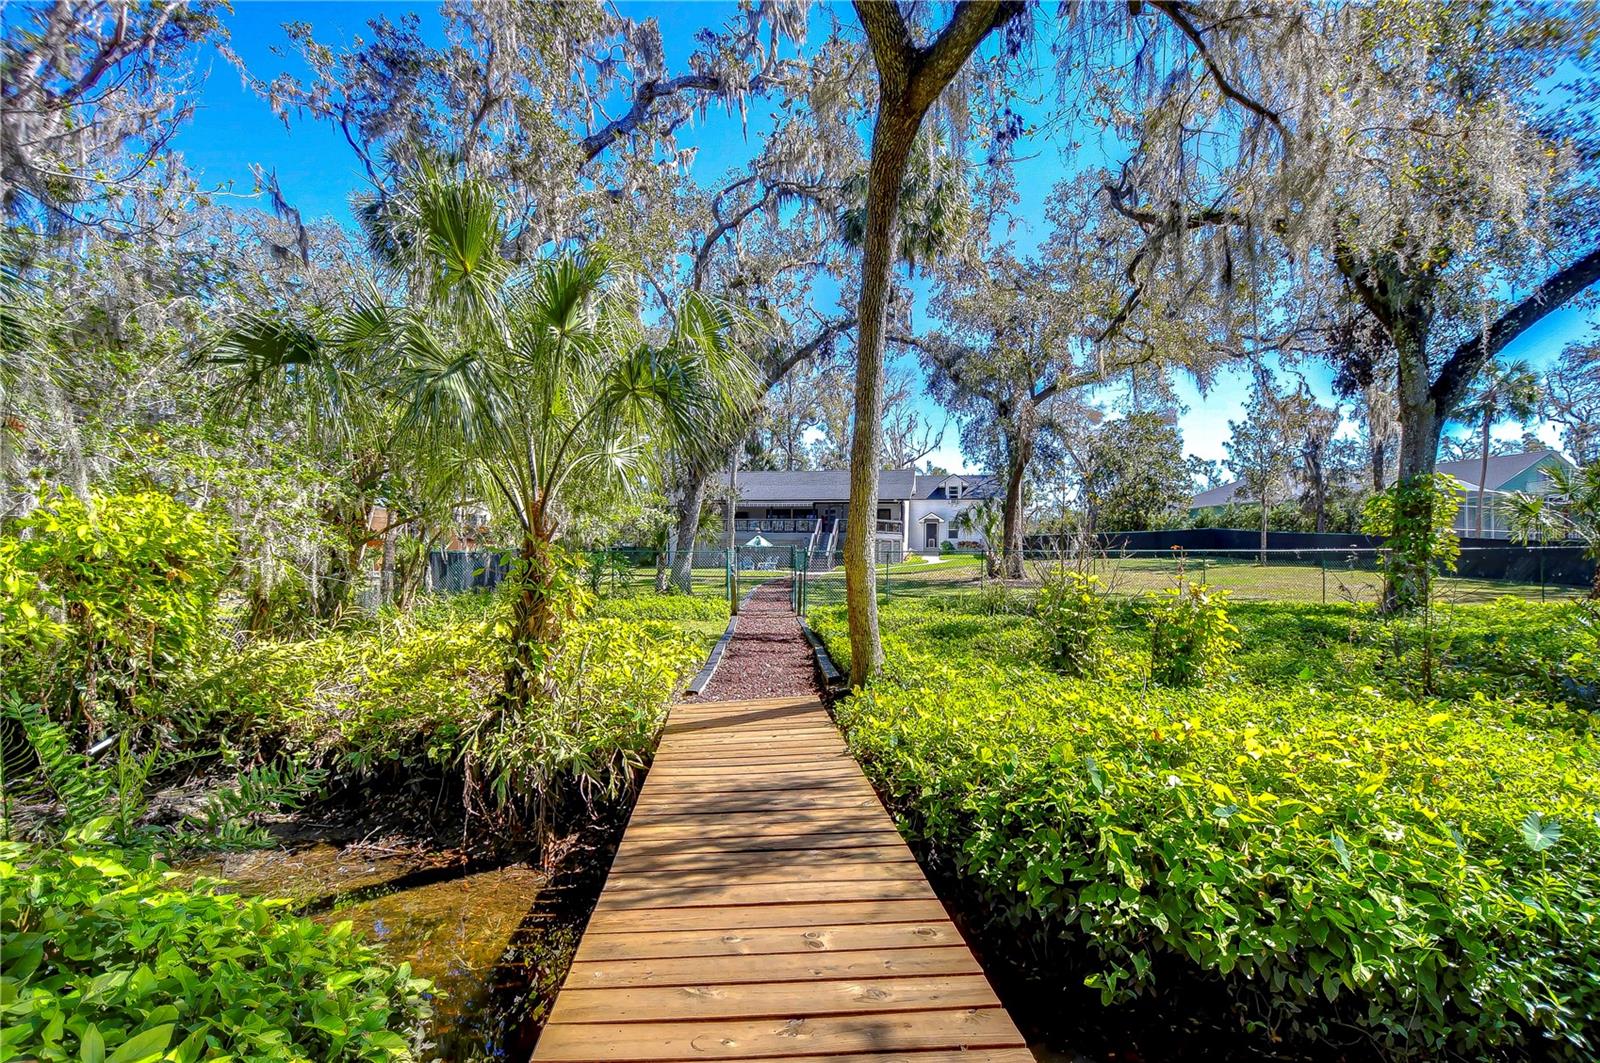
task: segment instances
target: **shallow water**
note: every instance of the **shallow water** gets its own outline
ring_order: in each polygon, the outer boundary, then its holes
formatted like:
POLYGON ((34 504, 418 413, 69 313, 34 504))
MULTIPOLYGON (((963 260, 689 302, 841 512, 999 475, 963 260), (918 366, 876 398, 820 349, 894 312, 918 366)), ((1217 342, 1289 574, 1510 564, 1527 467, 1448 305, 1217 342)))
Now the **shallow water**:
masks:
POLYGON ((319 844, 298 849, 229 854, 186 864, 183 871, 226 879, 242 892, 287 897, 309 907, 317 920, 330 924, 347 920, 393 962, 410 962, 415 975, 432 980, 439 991, 427 1036, 433 1047, 425 1058, 457 1060, 500 1059, 523 1053, 531 1043, 539 995, 531 990, 551 966, 563 966, 568 943, 564 932, 540 933, 546 921, 534 912, 548 877, 535 869, 518 865, 461 875, 425 857, 319 844))

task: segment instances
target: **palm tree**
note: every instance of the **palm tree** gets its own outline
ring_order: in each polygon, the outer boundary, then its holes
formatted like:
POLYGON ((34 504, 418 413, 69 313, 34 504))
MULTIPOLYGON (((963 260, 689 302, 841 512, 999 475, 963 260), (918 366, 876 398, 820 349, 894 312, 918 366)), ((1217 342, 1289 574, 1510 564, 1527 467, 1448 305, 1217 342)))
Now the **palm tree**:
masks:
MULTIPOLYGON (((1525 545, 1533 542, 1544 543, 1575 539, 1583 543, 1588 557, 1600 563, 1600 462, 1594 462, 1573 471, 1559 465, 1548 467, 1543 471, 1550 482, 1547 494, 1514 493, 1507 499, 1506 508, 1512 537, 1525 545)), ((1600 599, 1600 565, 1598 563, 1589 598, 1600 599)))
POLYGON ((513 704, 525 704, 536 689, 546 655, 570 609, 566 565, 558 543, 570 496, 587 481, 637 486, 666 447, 694 448, 729 407, 745 404, 753 373, 732 340, 738 316, 725 305, 694 296, 678 309, 671 334, 654 343, 639 322, 638 307, 603 253, 567 254, 524 269, 501 254, 509 240, 500 206, 486 182, 423 167, 366 220, 371 243, 408 297, 402 305, 387 304, 375 289, 358 294, 349 306, 297 330, 270 319, 248 321, 229 341, 230 354, 255 366, 357 366, 421 451, 434 455, 431 480, 440 494, 459 495, 463 486, 502 507, 519 533, 511 579, 512 612, 505 694, 513 704))
POLYGON ((1524 425, 1537 414, 1541 401, 1541 390, 1538 378, 1525 361, 1519 360, 1502 365, 1494 362, 1486 363, 1479 377, 1477 385, 1462 406, 1462 419, 1479 422, 1481 430, 1481 453, 1475 534, 1481 538, 1484 533, 1484 514, 1492 427, 1500 422, 1510 419, 1524 425))

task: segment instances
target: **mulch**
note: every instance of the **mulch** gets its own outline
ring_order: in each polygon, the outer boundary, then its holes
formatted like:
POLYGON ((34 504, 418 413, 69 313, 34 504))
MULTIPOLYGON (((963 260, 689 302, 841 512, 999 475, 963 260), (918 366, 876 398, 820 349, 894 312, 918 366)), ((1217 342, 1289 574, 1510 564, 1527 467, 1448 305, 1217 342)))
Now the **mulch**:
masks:
POLYGON ((697 701, 720 701, 804 695, 821 696, 815 677, 812 651, 791 608, 789 582, 777 580, 759 586, 741 608, 733 636, 710 684, 702 691, 697 701))

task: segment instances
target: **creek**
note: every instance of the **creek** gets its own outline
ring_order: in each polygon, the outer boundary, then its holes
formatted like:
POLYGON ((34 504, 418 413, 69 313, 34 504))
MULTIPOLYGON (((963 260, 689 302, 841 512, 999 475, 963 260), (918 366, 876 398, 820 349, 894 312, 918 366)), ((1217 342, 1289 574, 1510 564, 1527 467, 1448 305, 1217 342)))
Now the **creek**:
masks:
POLYGON ((223 854, 186 862, 180 871, 225 880, 241 893, 288 898, 310 917, 330 924, 349 920, 360 935, 380 948, 391 962, 410 962, 415 975, 432 981, 438 991, 426 1037, 431 1046, 423 1059, 460 1060, 526 1059, 553 988, 568 965, 582 924, 571 917, 570 886, 553 883, 546 873, 521 863, 475 870, 453 866, 439 854, 376 849, 319 842, 295 848, 223 854))

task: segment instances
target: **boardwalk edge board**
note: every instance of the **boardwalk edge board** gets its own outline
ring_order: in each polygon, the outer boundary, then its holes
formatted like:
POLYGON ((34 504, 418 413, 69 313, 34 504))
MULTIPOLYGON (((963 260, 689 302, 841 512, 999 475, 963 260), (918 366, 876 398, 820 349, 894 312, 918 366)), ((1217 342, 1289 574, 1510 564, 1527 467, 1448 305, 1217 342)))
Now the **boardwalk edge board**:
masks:
POLYGON ((830 698, 842 693, 847 684, 846 678, 832 659, 821 639, 805 621, 801 620, 800 624, 802 632, 813 651, 816 669, 820 683, 826 694, 830 698))

